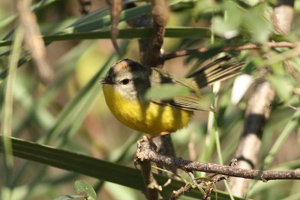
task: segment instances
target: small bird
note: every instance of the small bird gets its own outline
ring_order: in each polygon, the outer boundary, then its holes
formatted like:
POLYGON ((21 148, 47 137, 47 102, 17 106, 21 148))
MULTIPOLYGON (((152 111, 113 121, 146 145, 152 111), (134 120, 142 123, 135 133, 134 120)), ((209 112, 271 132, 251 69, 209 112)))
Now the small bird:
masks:
POLYGON ((103 84, 103 90, 106 102, 113 115, 123 124, 133 129, 150 135, 151 138, 173 132, 183 128, 188 125, 193 115, 194 111, 203 110, 199 104, 202 98, 199 89, 212 84, 218 81, 224 80, 241 72, 237 70, 245 63, 234 61, 229 63, 230 57, 226 56, 214 61, 192 74, 185 78, 181 78, 161 69, 148 67, 129 59, 124 59, 117 62, 111 67, 106 76, 100 83, 103 84), (162 86, 165 84, 172 84, 186 88, 190 91, 188 95, 180 96, 169 99, 154 98, 150 99, 144 98, 148 89, 162 86))

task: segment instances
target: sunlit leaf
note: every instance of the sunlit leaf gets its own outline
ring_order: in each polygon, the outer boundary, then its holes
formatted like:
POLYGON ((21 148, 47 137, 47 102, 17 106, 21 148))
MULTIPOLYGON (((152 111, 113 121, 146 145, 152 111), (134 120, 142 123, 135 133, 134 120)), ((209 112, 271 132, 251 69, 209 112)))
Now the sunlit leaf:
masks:
POLYGON ((154 98, 165 99, 167 100, 177 96, 181 96, 188 95, 191 91, 190 89, 186 87, 181 85, 169 84, 163 84, 162 86, 149 89, 146 93, 145 98, 149 100, 154 98))
POLYGON ((277 93, 282 100, 287 101, 291 97, 293 90, 292 92, 293 85, 290 77, 275 75, 271 76, 268 76, 268 79, 272 84, 274 86, 277 93))
POLYGON ((95 200, 96 198, 96 193, 92 186, 91 186, 83 181, 79 180, 77 181, 76 181, 74 185, 77 193, 86 192, 87 196, 89 197, 86 197, 90 200, 95 200))
POLYGON ((228 39, 235 37, 240 33, 240 25, 245 22, 243 20, 245 14, 237 4, 232 1, 227 1, 224 5, 226 11, 225 15, 228 17, 223 17, 217 16, 213 18, 212 23, 213 32, 217 33, 216 34, 228 39), (230 14, 234 12, 234 15, 230 14))
POLYGON ((248 30, 252 36, 252 40, 255 42, 262 43, 267 42, 268 39, 270 34, 271 34, 272 26, 271 22, 267 20, 267 18, 265 16, 266 8, 263 6, 258 6, 249 10, 245 16, 243 23, 243 24, 248 30))

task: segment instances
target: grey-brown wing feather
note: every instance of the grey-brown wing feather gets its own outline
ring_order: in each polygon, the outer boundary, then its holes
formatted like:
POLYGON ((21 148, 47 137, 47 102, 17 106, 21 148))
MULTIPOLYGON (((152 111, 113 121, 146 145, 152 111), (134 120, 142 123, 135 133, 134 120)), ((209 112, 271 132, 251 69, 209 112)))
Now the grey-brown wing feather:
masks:
POLYGON ((163 105, 167 105, 171 106, 185 110, 195 111, 198 110, 203 110, 208 111, 212 109, 208 108, 203 108, 199 106, 199 104, 202 98, 198 90, 193 88, 188 85, 188 80, 183 81, 183 78, 179 78, 172 74, 170 74, 164 71, 165 70, 157 69, 153 69, 158 73, 161 78, 151 82, 153 84, 152 87, 158 86, 162 84, 168 83, 172 83, 180 85, 188 88, 192 92, 188 95, 175 97, 171 99, 160 99, 156 98, 151 100, 152 102, 163 105), (157 81, 160 80, 159 82, 157 81))
POLYGON ((188 96, 178 97, 176 97, 170 100, 156 99, 152 99, 151 101, 155 103, 163 105, 167 105, 171 106, 185 110, 194 111, 209 111, 214 109, 208 107, 206 109, 199 106, 201 98, 191 95, 188 96))
POLYGON ((239 69, 243 64, 244 66, 244 62, 230 61, 231 57, 227 56, 224 56, 210 63, 204 67, 190 75, 186 78, 193 80, 196 83, 199 88, 202 88, 212 84, 218 81, 221 81, 229 78, 242 72, 236 69, 239 69))
POLYGON ((165 83, 172 83, 181 85, 186 87, 191 90, 191 94, 184 96, 175 97, 171 100, 159 99, 152 99, 152 102, 164 105, 168 105, 186 110, 196 111, 197 110, 204 110, 209 111, 213 110, 210 106, 203 103, 203 99, 200 94, 199 89, 200 88, 210 85, 218 81, 224 80, 240 73, 241 72, 236 70, 241 67, 245 63, 241 62, 232 61, 234 62, 227 62, 231 59, 229 56, 225 56, 210 63, 201 69, 192 74, 186 79, 176 77, 175 75, 168 73, 161 69, 153 68, 157 76, 152 80, 153 86, 158 86, 165 83))

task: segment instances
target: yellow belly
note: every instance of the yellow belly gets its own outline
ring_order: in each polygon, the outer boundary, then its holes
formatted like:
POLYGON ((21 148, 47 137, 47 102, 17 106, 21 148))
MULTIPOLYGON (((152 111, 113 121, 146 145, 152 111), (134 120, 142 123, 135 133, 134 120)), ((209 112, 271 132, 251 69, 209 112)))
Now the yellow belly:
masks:
POLYGON ((156 104, 152 102, 140 102, 137 100, 133 101, 123 97, 114 90, 114 88, 109 85, 103 85, 103 91, 105 96, 106 102, 111 111, 118 120, 125 125, 135 130, 145 133, 149 134, 154 135, 158 134, 162 132, 174 132, 188 125, 193 112, 180 109, 166 105, 162 105, 156 104))

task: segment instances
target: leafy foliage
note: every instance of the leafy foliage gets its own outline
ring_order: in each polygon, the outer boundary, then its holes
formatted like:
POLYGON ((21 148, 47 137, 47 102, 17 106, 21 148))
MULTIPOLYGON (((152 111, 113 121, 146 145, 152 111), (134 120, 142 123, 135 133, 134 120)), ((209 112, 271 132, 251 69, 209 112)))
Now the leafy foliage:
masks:
MULTIPOLYGON (((92 199, 96 198, 91 185, 95 188, 98 199, 120 199, 115 190, 122 191, 122 196, 131 199, 144 199, 140 192, 128 188, 141 189, 133 186, 138 182, 129 172, 128 167, 133 170, 133 159, 136 148, 136 141, 141 136, 118 123, 107 109, 99 83, 111 65, 123 57, 139 60, 136 38, 150 38, 151 28, 131 28, 124 22, 151 11, 150 3, 143 2, 136 7, 122 11, 119 26, 119 46, 123 55, 116 54, 109 39, 111 23, 109 9, 102 1, 93 1, 93 12, 80 17, 78 5, 73 1, 43 0, 36 2, 32 7, 47 46, 47 61, 51 66, 56 75, 49 85, 43 84, 38 76, 35 63, 31 59, 30 49, 16 42, 23 40, 19 28, 18 14, 14 8, 14 1, 0 1, 0 71, 1 133, 34 142, 34 145, 45 144, 43 151, 25 142, 19 151, 25 154, 31 152, 30 156, 23 159, 13 158, 1 152, 1 199, 52 199, 75 192, 68 186, 80 179, 85 181, 78 184, 87 194, 92 199), (69 158, 77 158, 76 154, 85 154, 108 161, 95 170, 101 170, 114 164, 115 168, 121 175, 116 178, 121 186, 103 182, 112 180, 109 171, 105 171, 108 177, 100 181, 83 175, 72 172, 72 163, 68 163, 68 159, 57 160, 70 165, 63 171, 52 167, 51 159, 62 158, 58 155, 46 158, 53 148, 49 146, 70 151, 69 158), (44 165, 32 161, 35 153, 45 160, 44 165)), ((272 107, 271 116, 264 130, 259 168, 272 169, 294 169, 300 167, 299 140, 299 112, 291 109, 300 105, 299 77, 300 69, 299 48, 270 48, 265 44, 270 41, 284 41, 292 43, 298 42, 298 15, 295 15, 295 23, 289 35, 279 35, 270 22, 271 5, 268 1, 248 4, 243 1, 169 0, 171 12, 165 35, 164 48, 166 52, 207 47, 206 53, 197 53, 165 62, 166 69, 180 76, 200 66, 204 61, 221 52, 227 47, 235 47, 251 43, 260 44, 259 50, 247 50, 229 53, 246 62, 245 71, 253 76, 256 81, 266 78, 274 87, 277 95, 272 107), (286 60, 292 63, 292 67, 287 67, 286 60)), ((198 113, 188 129, 184 129, 172 134, 178 156, 206 162, 229 163, 235 151, 243 126, 245 110, 248 98, 247 93, 235 107, 230 102, 232 79, 215 95, 216 114, 215 123, 207 123, 207 113, 202 112, 198 113), (217 132, 211 129, 212 124, 217 132)), ((265 184, 254 182, 248 193, 248 197, 257 199, 299 198, 299 181, 275 181, 265 184)), ((11 145, 15 140, 6 140, 3 151, 9 154, 11 145)), ((176 88, 164 88, 172 95, 184 92, 176 88)), ((213 193, 213 198, 225 199, 230 197, 220 191, 216 197, 213 193)), ((191 196, 199 200, 199 192, 191 192, 191 196)), ((93 163, 86 162, 86 169, 93 169, 93 163)), ((299 1, 296 1, 295 12, 299 12, 299 1)), ((176 181, 175 186, 180 189, 182 183, 176 181)), ((224 184, 217 184, 216 189, 222 189, 224 184)), ((174 189, 166 187, 169 195, 174 189)), ((73 195, 75 199, 83 195, 73 195)), ((164 90, 159 93, 167 94, 164 90)))

